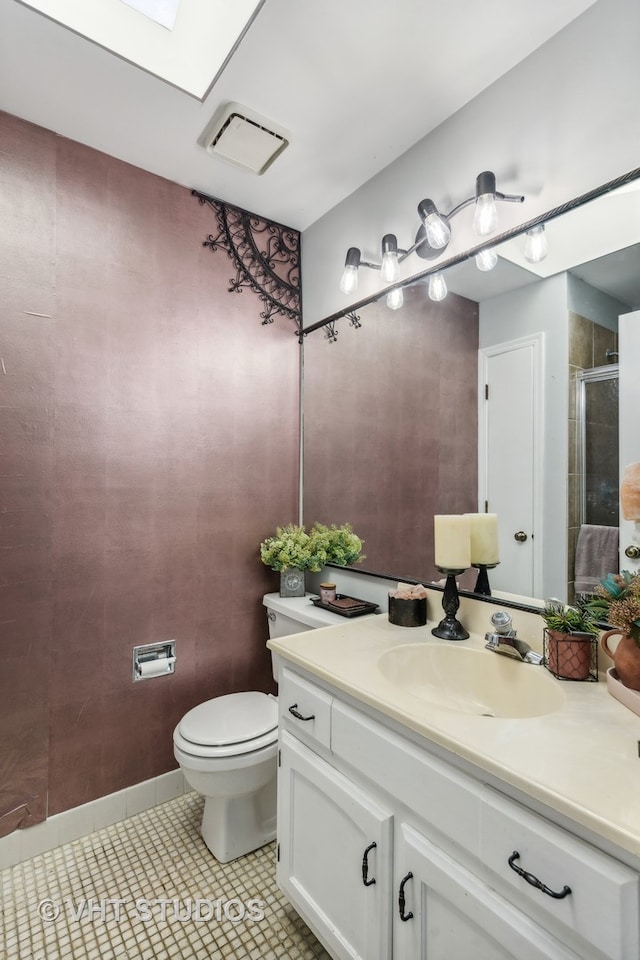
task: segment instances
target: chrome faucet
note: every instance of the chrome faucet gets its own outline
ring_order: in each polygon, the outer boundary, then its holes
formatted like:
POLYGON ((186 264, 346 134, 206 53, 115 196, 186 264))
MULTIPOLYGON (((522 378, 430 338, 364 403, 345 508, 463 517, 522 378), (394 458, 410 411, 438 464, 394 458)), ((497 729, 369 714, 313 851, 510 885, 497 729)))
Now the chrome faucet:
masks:
POLYGON ((505 611, 498 611, 490 618, 493 630, 485 634, 486 648, 494 652, 508 656, 521 662, 539 664, 543 663, 543 657, 537 653, 524 641, 518 639, 512 625, 512 617, 505 611))

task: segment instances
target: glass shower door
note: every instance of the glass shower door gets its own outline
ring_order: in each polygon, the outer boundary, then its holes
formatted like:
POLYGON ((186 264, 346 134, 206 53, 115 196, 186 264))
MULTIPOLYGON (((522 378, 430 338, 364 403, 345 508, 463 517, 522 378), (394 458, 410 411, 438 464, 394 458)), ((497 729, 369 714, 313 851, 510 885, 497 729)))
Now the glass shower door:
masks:
POLYGON ((619 520, 619 450, 618 431, 619 415, 618 370, 617 363, 584 371, 578 376, 579 392, 580 457, 580 519, 582 524, 592 524, 617 527, 619 520))

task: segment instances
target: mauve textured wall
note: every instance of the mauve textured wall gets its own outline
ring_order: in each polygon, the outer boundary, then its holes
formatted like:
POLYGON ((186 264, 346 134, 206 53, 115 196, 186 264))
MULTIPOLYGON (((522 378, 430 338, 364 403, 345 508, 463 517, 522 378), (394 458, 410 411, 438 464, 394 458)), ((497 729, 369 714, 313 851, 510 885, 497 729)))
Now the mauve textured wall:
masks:
POLYGON ((292 321, 280 318, 269 328, 259 325, 260 302, 253 292, 227 293, 234 269, 225 252, 211 253, 201 242, 216 229, 214 213, 183 188, 9 116, 0 116, 0 834, 175 768, 171 731, 185 710, 211 696, 244 689, 273 689, 262 594, 277 587, 276 576, 259 564, 257 547, 276 525, 297 518, 298 448, 298 348, 292 321), (178 667, 174 676, 132 684, 132 646, 171 638, 177 641, 178 667))
POLYGON ((304 348, 304 509, 306 522, 350 522, 365 542, 362 569, 425 580, 440 577, 433 564, 433 514, 473 512, 477 509, 477 392, 478 304, 453 294, 437 304, 428 299, 424 284, 405 289, 403 308, 392 312, 383 300, 359 311, 362 329, 353 330, 346 319, 337 322, 338 340, 330 344, 320 333, 307 337, 304 348))

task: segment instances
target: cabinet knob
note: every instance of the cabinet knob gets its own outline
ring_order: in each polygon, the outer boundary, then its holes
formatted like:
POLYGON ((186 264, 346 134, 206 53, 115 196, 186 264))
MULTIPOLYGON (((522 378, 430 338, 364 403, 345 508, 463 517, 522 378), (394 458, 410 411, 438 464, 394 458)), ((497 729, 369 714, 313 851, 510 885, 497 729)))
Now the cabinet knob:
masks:
POLYGON ((640 559, 640 547, 636 545, 629 545, 624 551, 627 558, 635 560, 640 559))
POLYGON ((526 533, 521 530, 514 534, 514 538, 517 542, 522 543, 526 542, 528 538, 526 533))

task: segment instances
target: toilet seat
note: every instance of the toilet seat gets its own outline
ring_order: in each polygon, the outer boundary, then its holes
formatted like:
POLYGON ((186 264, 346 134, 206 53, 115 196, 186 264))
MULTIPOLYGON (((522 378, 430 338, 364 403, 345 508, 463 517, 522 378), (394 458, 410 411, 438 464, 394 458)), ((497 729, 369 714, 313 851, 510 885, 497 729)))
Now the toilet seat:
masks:
POLYGON ((226 695, 206 701, 187 712, 174 731, 174 743, 185 753, 199 757, 221 757, 238 756, 259 750, 277 741, 277 700, 263 693, 252 691, 226 695))

